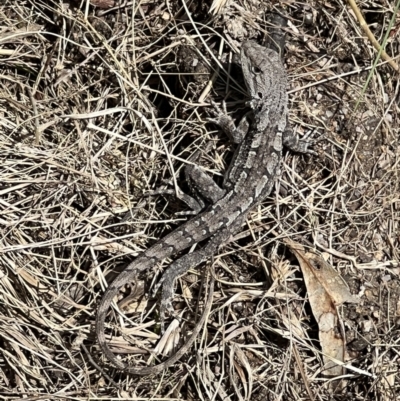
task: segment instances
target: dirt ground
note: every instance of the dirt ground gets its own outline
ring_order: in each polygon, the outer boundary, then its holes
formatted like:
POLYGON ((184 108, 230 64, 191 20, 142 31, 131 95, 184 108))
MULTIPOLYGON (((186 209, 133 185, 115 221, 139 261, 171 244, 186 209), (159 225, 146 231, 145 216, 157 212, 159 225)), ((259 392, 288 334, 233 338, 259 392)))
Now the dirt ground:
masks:
POLYGON ((400 400, 399 347, 400 317, 399 255, 400 215, 399 75, 396 69, 399 58, 400 19, 396 14, 398 3, 384 0, 358 2, 358 10, 351 1, 265 1, 101 0, 1 0, 0 9, 0 397, 5 400, 169 399, 200 400, 400 400), (272 12, 281 12, 288 20, 284 58, 289 82, 290 125, 300 136, 310 135, 316 155, 285 152, 279 179, 271 196, 250 214, 243 229, 212 260, 178 279, 173 307, 182 320, 168 318, 169 330, 162 336, 159 315, 159 294, 152 290, 171 260, 141 275, 120 294, 120 314, 111 310, 107 322, 107 334, 114 351, 129 366, 148 366, 164 360, 183 344, 203 311, 209 267, 215 268, 216 285, 212 309, 196 342, 182 359, 158 376, 132 376, 113 367, 101 353, 93 330, 97 306, 107 284, 135 257, 191 216, 176 214, 189 208, 175 196, 178 186, 188 192, 182 171, 191 155, 199 151, 198 162, 220 185, 235 148, 217 126, 211 122, 210 101, 225 102, 229 113, 238 120, 248 111, 246 90, 236 56, 244 39, 267 42, 272 12), (382 58, 365 32, 360 14, 379 44, 386 44, 382 58), (150 194, 162 188, 170 189, 171 194, 150 194))

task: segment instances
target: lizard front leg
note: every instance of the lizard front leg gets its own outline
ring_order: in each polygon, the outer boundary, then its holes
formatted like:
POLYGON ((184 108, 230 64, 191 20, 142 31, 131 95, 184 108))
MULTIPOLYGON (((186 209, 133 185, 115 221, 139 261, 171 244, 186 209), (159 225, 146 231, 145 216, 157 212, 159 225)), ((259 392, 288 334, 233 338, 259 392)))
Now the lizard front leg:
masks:
POLYGON ((199 158, 200 152, 196 151, 193 156, 191 156, 189 160, 191 164, 186 165, 184 171, 185 175, 185 179, 189 186, 191 194, 190 195, 185 193, 178 187, 177 191, 170 189, 164 189, 151 192, 150 195, 177 195, 177 198, 184 202, 191 210, 189 211, 177 212, 176 215, 196 215, 204 209, 207 202, 211 204, 215 203, 225 195, 226 191, 218 186, 212 178, 197 165, 192 163, 195 163, 199 158))
POLYGON ((249 129, 248 114, 244 115, 237 126, 231 116, 227 114, 226 105, 224 101, 222 104, 222 109, 213 101, 211 101, 214 111, 215 117, 208 120, 214 123, 219 126, 220 126, 223 131, 234 144, 241 144, 247 133, 249 129))

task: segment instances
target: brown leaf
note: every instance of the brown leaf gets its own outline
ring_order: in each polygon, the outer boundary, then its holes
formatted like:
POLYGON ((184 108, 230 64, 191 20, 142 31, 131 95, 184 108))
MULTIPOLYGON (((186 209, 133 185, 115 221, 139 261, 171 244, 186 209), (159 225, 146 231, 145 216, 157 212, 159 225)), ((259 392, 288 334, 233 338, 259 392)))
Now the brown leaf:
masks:
POLYGON ((324 366, 324 375, 336 377, 344 373, 342 365, 338 365, 335 360, 344 362, 346 354, 345 344, 338 329, 339 325, 339 318, 336 307, 345 302, 359 302, 358 298, 352 295, 342 277, 320 256, 312 252, 305 252, 301 245, 288 240, 286 242, 290 247, 297 258, 302 269, 312 311, 319 327, 319 338, 323 354, 324 366))

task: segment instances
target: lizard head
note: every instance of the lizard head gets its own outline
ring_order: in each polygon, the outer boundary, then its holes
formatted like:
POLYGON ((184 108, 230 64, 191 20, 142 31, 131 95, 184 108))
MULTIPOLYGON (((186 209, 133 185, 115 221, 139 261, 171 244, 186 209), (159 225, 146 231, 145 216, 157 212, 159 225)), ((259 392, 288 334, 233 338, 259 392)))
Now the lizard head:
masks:
POLYGON ((245 41, 242 45, 240 58, 245 81, 251 97, 250 105, 255 111, 274 110, 279 111, 281 105, 287 101, 281 97, 286 96, 286 73, 279 54, 275 50, 269 49, 252 41, 245 41))

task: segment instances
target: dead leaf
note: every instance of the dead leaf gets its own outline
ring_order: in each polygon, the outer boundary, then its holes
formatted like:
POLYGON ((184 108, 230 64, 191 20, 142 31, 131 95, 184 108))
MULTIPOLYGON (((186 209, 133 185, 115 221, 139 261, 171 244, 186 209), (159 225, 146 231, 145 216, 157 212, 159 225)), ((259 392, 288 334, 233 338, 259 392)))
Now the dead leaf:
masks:
POLYGON ((334 377, 344 374, 344 370, 343 366, 337 364, 334 360, 344 362, 346 358, 346 353, 345 344, 339 330, 339 317, 337 311, 337 306, 345 302, 359 302, 359 299, 351 294, 346 284, 340 275, 320 256, 312 252, 305 252, 302 246, 290 240, 286 240, 286 242, 292 250, 298 260, 302 270, 313 314, 319 326, 319 338, 323 354, 324 366, 324 375, 334 377))
POLYGON ((310 271, 315 277, 316 279, 329 295, 334 303, 335 306, 339 306, 345 302, 356 303, 360 302, 359 297, 352 295, 346 283, 343 279, 330 264, 325 261, 322 257, 315 253, 310 251, 306 253, 301 245, 291 241, 287 242, 287 243, 299 261, 299 262, 303 270, 303 264, 306 264, 310 271))

